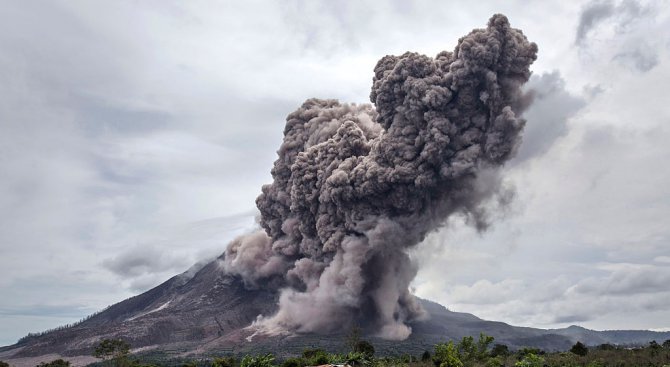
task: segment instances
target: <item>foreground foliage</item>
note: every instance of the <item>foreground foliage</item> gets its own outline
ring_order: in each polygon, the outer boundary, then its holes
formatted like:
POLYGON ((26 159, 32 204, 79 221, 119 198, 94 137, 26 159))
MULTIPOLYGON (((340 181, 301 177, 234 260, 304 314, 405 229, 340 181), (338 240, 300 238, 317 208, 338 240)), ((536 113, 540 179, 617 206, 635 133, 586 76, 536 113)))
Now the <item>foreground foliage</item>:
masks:
MULTIPOLYGON (((103 361, 94 364, 106 367, 299 367, 317 366, 330 364, 345 365, 356 367, 546 367, 670 367, 670 339, 660 343, 653 341, 644 347, 628 348, 607 344, 591 348, 578 341, 568 352, 556 352, 548 353, 535 348, 528 348, 512 351, 504 344, 493 344, 494 338, 482 333, 477 340, 469 335, 457 342, 451 341, 436 344, 432 351, 426 351, 417 356, 406 354, 398 356, 375 356, 374 345, 357 337, 348 344, 352 351, 343 354, 329 353, 322 349, 305 349, 301 355, 280 359, 269 353, 256 355, 232 356, 223 356, 206 359, 191 360, 185 359, 156 361, 151 358, 133 358, 130 354, 130 346, 126 341, 104 339, 95 348, 94 355, 103 361)), ((63 359, 58 359, 37 365, 36 367, 70 367, 70 362, 63 359)), ((7 363, 0 361, 0 367, 12 367, 7 363)))
POLYGON ((351 366, 382 367, 388 366, 397 367, 542 367, 670 367, 670 340, 662 343, 652 342, 645 347, 627 348, 605 344, 595 347, 589 347, 580 342, 576 343, 568 352, 558 352, 548 353, 535 348, 526 348, 512 352, 508 347, 502 344, 493 344, 494 338, 482 333, 478 339, 468 336, 457 342, 451 341, 435 345, 432 351, 426 351, 417 357, 410 355, 375 357, 372 344, 368 343, 372 348, 365 347, 366 353, 357 348, 346 354, 333 354, 320 349, 307 349, 301 355, 279 360, 273 359, 272 355, 246 356, 239 362, 230 356, 222 364, 220 358, 214 359, 211 364, 212 367, 302 367, 330 364, 347 364, 351 366))

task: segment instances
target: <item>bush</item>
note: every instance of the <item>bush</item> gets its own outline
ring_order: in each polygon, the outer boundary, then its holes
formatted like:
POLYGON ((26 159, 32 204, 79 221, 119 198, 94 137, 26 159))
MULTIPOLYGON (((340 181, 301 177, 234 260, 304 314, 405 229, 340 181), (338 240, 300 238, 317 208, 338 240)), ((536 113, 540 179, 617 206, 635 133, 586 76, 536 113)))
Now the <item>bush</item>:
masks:
POLYGON ((603 359, 597 359, 590 362, 585 366, 588 367, 605 367, 606 365, 606 364, 603 359))
POLYGON ((236 361, 234 357, 222 357, 218 358, 214 358, 211 365, 213 367, 235 367, 236 365, 236 361))
POLYGON ((302 356, 304 360, 305 365, 312 366, 326 364, 330 362, 330 358, 328 354, 325 350, 321 349, 307 349, 303 351, 302 356))
POLYGON ((541 357, 533 353, 529 353, 521 360, 515 363, 514 366, 517 367, 543 367, 544 363, 544 358, 541 357))
POLYGON ((287 358, 281 365, 281 367, 302 367, 306 364, 304 364, 304 360, 301 358, 287 358))
POLYGON ((616 346, 613 345, 608 343, 606 343, 598 346, 597 349, 605 351, 617 350, 616 346))
POLYGON ((371 362, 370 358, 365 354, 358 352, 351 352, 346 356, 345 361, 346 363, 352 366, 361 366, 370 364, 371 362))
POLYGON ((501 357, 493 357, 489 359, 488 359, 485 364, 485 367, 500 367, 505 366, 504 361, 505 360, 501 357))
POLYGON ((240 367, 274 367, 274 356, 268 352, 268 354, 256 356, 253 357, 248 355, 243 358, 240 364, 240 367))
POLYGON ((429 351, 427 350, 425 350, 421 357, 421 361, 425 362, 431 360, 431 355, 429 351))
POLYGON ((570 350, 571 353, 581 356, 586 356, 588 353, 588 348, 582 343, 578 341, 570 350))
POLYGON ((128 356, 130 351, 130 344, 121 339, 103 339, 100 343, 95 346, 93 356, 102 359, 104 361, 110 360, 116 367, 129 366, 128 356))
POLYGON ((546 352, 537 348, 529 348, 527 347, 517 351, 517 360, 521 360, 528 355, 532 354, 537 356, 538 355, 542 355, 546 354, 546 352))
POLYGON ((373 356, 375 352, 375 349, 373 345, 369 342, 365 340, 361 340, 356 343, 354 348, 354 352, 359 352, 364 354, 369 357, 373 356))
POLYGON ((38 367, 68 367, 70 366, 70 362, 62 359, 57 359, 47 363, 43 362, 38 365, 38 367))
POLYGON ((503 344, 495 344, 492 349, 490 354, 492 357, 496 357, 500 356, 502 357, 506 357, 510 355, 510 352, 508 346, 503 344))
POLYGON ((458 355, 458 351, 452 341, 446 344, 444 343, 438 343, 435 347, 434 361, 436 366, 443 367, 463 367, 463 364, 458 355))

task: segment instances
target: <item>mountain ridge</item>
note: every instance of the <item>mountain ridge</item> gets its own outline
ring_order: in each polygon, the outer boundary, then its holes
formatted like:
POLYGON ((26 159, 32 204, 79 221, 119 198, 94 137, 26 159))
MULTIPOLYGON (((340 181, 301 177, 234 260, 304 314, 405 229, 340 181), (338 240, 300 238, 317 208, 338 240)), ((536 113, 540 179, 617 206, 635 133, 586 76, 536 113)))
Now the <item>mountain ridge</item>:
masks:
MULTIPOLYGON (((171 278, 148 291, 115 304, 73 325, 38 335, 24 337, 16 344, 0 347, 0 360, 18 361, 28 358, 33 366, 36 357, 59 355, 65 357, 90 356, 94 345, 104 338, 123 338, 131 344, 135 351, 150 351, 170 354, 204 356, 222 354, 253 353, 269 351, 279 355, 300 354, 305 347, 318 347, 333 351, 344 350, 343 340, 348 330, 327 334, 307 334, 274 336, 256 335, 247 327, 260 315, 269 315, 277 310, 278 294, 266 289, 248 289, 242 280, 223 271, 219 258, 171 278)), ((420 353, 439 342, 460 339, 464 336, 476 336, 481 332, 493 336, 497 343, 507 344, 511 348, 534 347, 550 351, 569 349, 577 340, 589 345, 605 344, 645 344, 652 340, 662 341, 670 338, 670 332, 635 330, 618 330, 600 331, 590 330, 576 325, 561 329, 543 329, 513 326, 502 322, 484 320, 472 314, 452 311, 435 302, 421 299, 422 306, 430 316, 428 320, 411 322, 412 334, 405 341, 390 341, 366 335, 381 354, 420 353)))

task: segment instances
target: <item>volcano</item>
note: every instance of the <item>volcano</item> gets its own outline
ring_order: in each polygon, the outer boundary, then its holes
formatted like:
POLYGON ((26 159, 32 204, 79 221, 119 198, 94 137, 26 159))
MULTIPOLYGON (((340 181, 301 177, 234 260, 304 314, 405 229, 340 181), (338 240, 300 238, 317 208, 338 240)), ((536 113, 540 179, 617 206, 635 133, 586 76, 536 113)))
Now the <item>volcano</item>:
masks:
MULTIPOLYGON (((241 278, 226 273, 221 266, 223 256, 204 265, 175 276, 160 285, 141 294, 113 305, 72 326, 22 338, 18 343, 0 348, 0 359, 18 367, 35 365, 40 362, 62 357, 80 365, 95 361, 91 356, 95 344, 105 338, 122 338, 131 344, 134 353, 151 353, 172 357, 209 357, 217 355, 271 352, 279 356, 298 355, 306 348, 319 347, 334 352, 345 350, 344 340, 350 329, 333 332, 267 336, 255 334, 254 329, 248 328, 260 315, 270 315, 277 310, 278 293, 272 290, 247 288, 241 278)), ((505 344, 512 348, 535 347, 547 350, 567 350, 577 341, 592 345, 605 343, 622 344, 645 344, 652 340, 670 340, 670 332, 634 331, 594 331, 575 326, 551 330, 513 326, 500 322, 483 320, 471 314, 451 311, 437 303, 422 299, 421 303, 429 317, 425 320, 411 322, 412 334, 404 341, 389 341, 370 335, 365 338, 371 341, 380 355, 408 353, 416 355, 431 349, 436 343, 448 340, 456 340, 468 335, 475 336, 482 332, 495 337, 495 342, 505 344)))

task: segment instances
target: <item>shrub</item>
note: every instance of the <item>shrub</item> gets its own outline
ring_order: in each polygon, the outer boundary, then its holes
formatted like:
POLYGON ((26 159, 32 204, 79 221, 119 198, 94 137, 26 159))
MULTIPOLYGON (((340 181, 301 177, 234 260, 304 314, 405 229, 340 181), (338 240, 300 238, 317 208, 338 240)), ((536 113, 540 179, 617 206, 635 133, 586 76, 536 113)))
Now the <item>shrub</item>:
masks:
POLYGON ((449 343, 438 343, 435 347, 434 361, 437 366, 442 367, 463 367, 463 364, 458 355, 458 351, 452 341, 447 342, 449 343))
POLYGON ((243 358, 240 364, 240 367, 274 367, 274 356, 268 352, 268 354, 256 356, 253 357, 248 355, 243 358))
POLYGON ((616 347, 614 345, 607 343, 597 346, 599 347, 596 348, 600 350, 607 351, 616 350, 616 347))
POLYGON ((527 347, 522 349, 517 352, 518 356, 518 360, 521 360, 526 356, 530 354, 539 355, 543 355, 546 353, 545 352, 537 348, 529 348, 527 347))
POLYGON ((503 358, 498 356, 499 357, 493 357, 487 360, 485 364, 485 367, 500 367, 506 365, 504 364, 504 360, 503 358))
POLYGON ((588 353, 588 348, 582 343, 578 341, 570 350, 571 353, 581 356, 586 356, 588 353))
POLYGON ((355 344, 354 348, 354 352, 359 352, 364 354, 369 357, 373 356, 375 352, 375 349, 373 345, 369 342, 365 340, 360 340, 355 344))
POLYGON ((38 365, 38 367, 68 367, 70 366, 70 362, 62 359, 57 359, 47 363, 43 362, 38 365))
POLYGON ((427 350, 425 350, 421 357, 421 361, 425 362, 431 360, 431 355, 429 351, 427 350))
POLYGON ((590 362, 585 366, 588 367, 605 367, 606 365, 605 361, 602 359, 597 359, 590 362))
POLYGON ((121 339, 103 339, 100 343, 95 346, 93 356, 101 359, 104 361, 110 360, 116 367, 129 366, 128 356, 130 351, 130 344, 121 339))
POLYGON ((236 363, 236 361, 234 357, 221 357, 217 358, 214 358, 211 365, 213 367, 235 367, 236 363))
POLYGON ((503 344, 495 344, 492 349, 490 355, 493 357, 502 356, 500 357, 505 357, 509 356, 510 352, 508 346, 503 344))
POLYGON ((529 353, 521 360, 515 363, 514 366, 517 367, 543 367, 544 363, 544 358, 532 353, 529 353))
POLYGON ((281 367, 302 367, 306 364, 304 364, 304 360, 300 358, 287 358, 281 365, 281 367))

